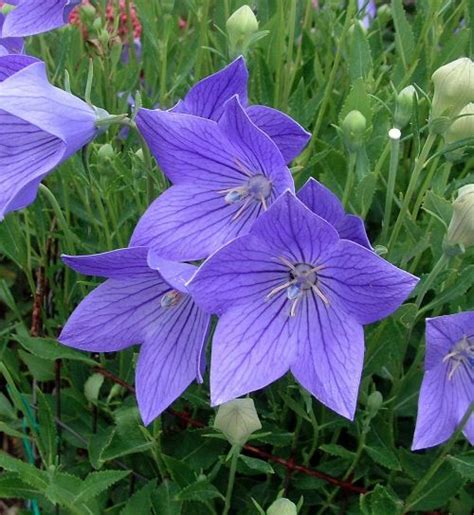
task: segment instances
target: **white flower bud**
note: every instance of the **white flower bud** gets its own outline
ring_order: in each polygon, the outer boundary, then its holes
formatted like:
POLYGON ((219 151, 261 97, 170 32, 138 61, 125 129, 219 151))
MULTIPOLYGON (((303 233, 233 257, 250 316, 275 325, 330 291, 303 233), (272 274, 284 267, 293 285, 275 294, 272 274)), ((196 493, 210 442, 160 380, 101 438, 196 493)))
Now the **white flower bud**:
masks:
POLYGON ((252 433, 262 428, 257 412, 255 408, 254 402, 250 397, 243 399, 238 399, 230 401, 219 406, 213 427, 221 431, 232 445, 244 445, 252 433))
POLYGON ((432 103, 431 120, 435 120, 441 117, 446 117, 450 119, 456 116, 467 103, 474 102, 474 62, 468 58, 460 58, 439 68, 435 71, 432 77, 434 85, 434 94, 432 103))
POLYGON ((453 213, 447 233, 447 241, 449 245, 463 245, 467 247, 474 245, 474 184, 470 184, 460 188, 456 199, 453 204, 453 213))
POLYGON ((397 97, 394 118, 394 123, 397 128, 404 128, 409 122, 412 116, 414 99, 416 92, 415 88, 411 85, 401 90, 397 97))
POLYGON ((273 502, 271 506, 267 509, 267 515, 297 515, 297 508, 295 504, 288 499, 284 498, 280 498, 273 502))
POLYGON ((234 53, 244 53, 254 34, 257 33, 259 27, 259 23, 252 10, 248 5, 244 5, 236 10, 228 19, 226 23, 226 27, 230 43, 230 47, 234 53))
POLYGON ((455 119, 446 132, 444 138, 447 145, 452 144, 457 142, 474 136, 474 103, 469 103, 459 113, 459 117, 455 119))

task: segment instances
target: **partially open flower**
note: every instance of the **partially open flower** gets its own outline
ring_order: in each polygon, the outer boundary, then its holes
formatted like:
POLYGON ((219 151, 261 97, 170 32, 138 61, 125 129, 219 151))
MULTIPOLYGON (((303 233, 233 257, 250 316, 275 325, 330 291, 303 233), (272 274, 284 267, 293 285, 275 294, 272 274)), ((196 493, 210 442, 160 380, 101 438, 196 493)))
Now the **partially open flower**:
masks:
POLYGON ((474 102, 474 63, 470 58, 460 58, 437 69, 434 73, 432 77, 434 85, 434 94, 432 103, 431 120, 433 122, 440 118, 444 118, 451 119, 459 114, 463 107, 470 102, 474 102))
POLYGON ((252 399, 246 398, 244 399, 238 399, 227 402, 219 406, 213 427, 223 432, 229 442, 233 445, 244 445, 252 433, 258 430, 262 427, 252 399))
POLYGON ((466 247, 474 245, 474 184, 469 184, 459 189, 457 198, 453 204, 453 215, 447 233, 447 241, 449 245, 463 244, 466 247))
POLYGON ((271 506, 267 509, 267 515, 297 515, 297 507, 293 502, 288 499, 284 498, 280 498, 273 502, 271 506))

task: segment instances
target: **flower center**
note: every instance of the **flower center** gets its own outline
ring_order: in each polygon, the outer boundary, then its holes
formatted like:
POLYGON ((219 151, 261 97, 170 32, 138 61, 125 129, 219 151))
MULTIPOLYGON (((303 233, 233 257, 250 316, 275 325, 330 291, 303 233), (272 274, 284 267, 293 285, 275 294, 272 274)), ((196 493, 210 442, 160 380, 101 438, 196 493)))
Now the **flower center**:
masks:
POLYGON ((448 379, 451 380, 456 371, 462 367, 465 369, 468 375, 472 376, 474 367, 474 339, 466 336, 455 344, 449 353, 443 358, 443 362, 447 362, 449 371, 448 374, 448 379))
POLYGON ((296 316, 296 309, 301 300, 309 293, 313 293, 323 301, 327 305, 330 303, 320 288, 317 273, 324 267, 305 263, 292 263, 284 257, 279 257, 280 261, 288 268, 288 280, 270 291, 266 298, 268 300, 276 295, 285 291, 287 299, 291 302, 290 315, 292 317, 296 316))
POLYGON ((176 290, 171 290, 162 296, 160 300, 160 304, 163 309, 167 309, 175 307, 181 300, 183 296, 184 295, 180 292, 176 290))

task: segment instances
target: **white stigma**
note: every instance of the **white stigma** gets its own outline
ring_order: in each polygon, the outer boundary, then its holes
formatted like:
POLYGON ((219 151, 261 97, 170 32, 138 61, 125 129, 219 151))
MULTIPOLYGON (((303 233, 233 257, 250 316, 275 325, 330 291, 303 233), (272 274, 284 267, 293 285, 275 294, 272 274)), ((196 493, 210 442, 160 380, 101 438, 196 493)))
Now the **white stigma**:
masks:
POLYGON ((443 361, 444 363, 448 363, 448 380, 451 380, 456 372, 460 367, 464 367, 472 380, 474 364, 474 339, 466 336, 455 344, 449 353, 444 356, 443 361))

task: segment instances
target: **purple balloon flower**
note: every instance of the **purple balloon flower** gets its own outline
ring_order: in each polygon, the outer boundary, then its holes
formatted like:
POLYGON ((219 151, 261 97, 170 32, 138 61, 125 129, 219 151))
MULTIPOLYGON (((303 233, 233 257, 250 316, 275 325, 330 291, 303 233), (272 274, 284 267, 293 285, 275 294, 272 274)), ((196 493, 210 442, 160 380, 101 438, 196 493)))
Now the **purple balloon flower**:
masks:
POLYGON ((48 81, 44 63, 28 56, 11 55, 0 57, 0 220, 9 212, 23 208, 35 200, 40 181, 57 166, 94 138, 97 132, 96 123, 99 112, 78 98, 51 85, 48 81))
POLYGON ((359 244, 367 248, 372 249, 366 233, 363 220, 356 215, 346 214, 342 204, 336 195, 323 185, 311 177, 299 191, 297 195, 300 200, 315 213, 327 221, 335 227, 338 232, 341 239, 347 239, 359 244))
MULTIPOLYGON (((427 319, 426 328, 426 341, 425 374, 422 383, 418 405, 418 412, 412 451, 435 446, 448 440, 454 432, 474 400, 474 311, 469 311, 452 315, 442 316, 427 319)), ((474 416, 471 416, 464 429, 464 433, 470 443, 474 446, 474 416)))
POLYGON ((185 98, 174 107, 172 111, 194 115, 218 121, 224 110, 224 105, 233 95, 238 95, 241 103, 251 120, 275 142, 287 163, 293 160, 302 150, 310 138, 310 134, 289 116, 273 108, 258 105, 248 106, 247 84, 248 80, 248 73, 244 59, 242 55, 220 71, 203 79, 190 89, 185 98))
POLYGON ((376 16, 377 12, 377 8, 375 0, 358 0, 357 5, 358 3, 358 8, 360 12, 363 16, 362 23, 365 28, 369 28, 373 20, 376 16))
POLYGON ((204 258, 235 237, 248 232, 254 220, 288 188, 294 189, 292 176, 274 142, 262 131, 252 123, 235 95, 226 104, 218 122, 208 119, 191 115, 157 110, 140 110, 137 119, 137 125, 165 174, 175 184, 153 202, 137 225, 131 241, 131 246, 147 246, 164 258, 180 261, 190 261, 204 258))
POLYGON ((79 305, 68 320, 59 338, 62 344, 82 350, 94 352, 114 352, 136 344, 141 344, 136 370, 136 394, 141 417, 146 426, 165 409, 196 379, 201 383, 204 364, 203 355, 210 319, 194 302, 189 295, 185 283, 195 271, 195 267, 189 264, 169 262, 148 254, 148 248, 134 247, 88 256, 63 256, 65 263, 80 273, 105 277, 106 281, 89 294, 79 305))
POLYGON ((74 7, 80 4, 80 0, 6 0, 4 3, 16 6, 7 16, 0 33, 2 38, 21 37, 43 33, 60 27, 66 24, 70 13, 74 7))
POLYGON ((214 405, 222 403, 266 386, 290 370, 299 382, 324 404, 345 417, 353 419, 364 357, 364 340, 363 325, 380 320, 396 310, 416 285, 418 279, 388 263, 373 252, 353 242, 341 239, 333 226, 312 212, 287 191, 254 224, 249 234, 235 239, 204 262, 189 284, 189 290, 198 304, 207 311, 221 315, 214 334, 211 364, 211 400, 214 405))
POLYGON ((2 28, 4 24, 5 20, 5 16, 0 12, 0 56, 11 54, 18 54, 23 52, 24 45, 22 38, 12 37, 2 37, 2 28))

